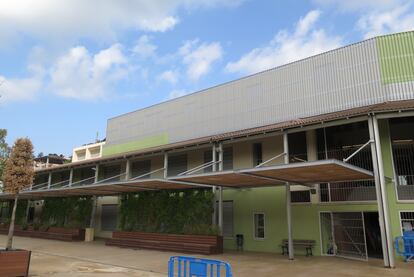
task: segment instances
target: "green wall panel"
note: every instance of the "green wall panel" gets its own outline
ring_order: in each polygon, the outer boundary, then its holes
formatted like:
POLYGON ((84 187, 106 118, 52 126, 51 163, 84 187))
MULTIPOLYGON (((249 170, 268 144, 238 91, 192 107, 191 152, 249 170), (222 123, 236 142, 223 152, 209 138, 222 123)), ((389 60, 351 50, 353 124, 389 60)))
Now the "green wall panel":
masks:
MULTIPOLYGON (((284 187, 271 187, 267 188, 262 188, 238 190, 224 190, 224 200, 233 200, 234 234, 244 234, 244 250, 249 251, 268 252, 281 253, 280 242, 287 237, 286 204, 284 187), (265 212, 265 240, 254 240, 254 231, 253 216, 254 212, 265 212)), ((292 204, 292 215, 293 235, 294 239, 311 239, 316 241, 314 255, 320 255, 320 239, 319 212, 328 211, 336 212, 369 211, 377 211, 377 207, 376 203, 361 204, 343 204, 337 203, 333 204, 322 203, 318 204, 292 204)), ((226 238, 223 246, 227 249, 236 249, 236 243, 235 238, 226 238)), ((297 248, 296 253, 301 254, 305 253, 297 248)))
POLYGON ((382 84, 388 84, 406 82, 414 80, 414 32, 408 32, 393 35, 378 37, 376 41, 377 45, 380 64, 382 84))
POLYGON ((168 144, 169 141, 168 134, 164 133, 164 134, 157 135, 145 138, 140 140, 132 141, 127 143, 112 145, 104 145, 103 150, 103 156, 105 156, 122 153, 154 147, 162 145, 168 144))

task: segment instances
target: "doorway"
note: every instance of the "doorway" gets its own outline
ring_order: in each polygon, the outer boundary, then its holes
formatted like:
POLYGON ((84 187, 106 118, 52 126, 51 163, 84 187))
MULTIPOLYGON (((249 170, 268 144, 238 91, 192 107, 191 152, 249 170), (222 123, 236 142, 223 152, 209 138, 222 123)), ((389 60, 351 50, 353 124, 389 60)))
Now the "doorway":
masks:
POLYGON ((382 258, 382 252, 381 237, 377 212, 321 212, 320 215, 321 252, 322 255, 334 256, 362 260, 368 260, 368 258, 382 258))

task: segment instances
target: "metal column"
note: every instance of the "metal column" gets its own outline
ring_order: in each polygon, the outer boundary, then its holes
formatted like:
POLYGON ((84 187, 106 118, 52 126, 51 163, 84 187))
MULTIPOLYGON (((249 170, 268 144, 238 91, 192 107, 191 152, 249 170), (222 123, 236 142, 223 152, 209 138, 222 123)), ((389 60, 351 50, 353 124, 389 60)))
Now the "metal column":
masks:
POLYGON ((71 168, 70 171, 69 179, 69 183, 68 186, 71 187, 73 182, 73 168, 71 168))
POLYGON ((125 180, 129 180, 131 175, 131 162, 128 158, 126 161, 125 177, 125 180))
MULTIPOLYGON (((218 210, 218 224, 221 236, 222 234, 223 236, 223 189, 220 185, 219 189, 218 210)), ((220 143, 219 146, 219 171, 223 171, 223 150, 222 143, 220 143)))
POLYGON ((377 201, 378 205, 379 219, 379 223, 381 232, 382 250, 383 248, 384 267, 395 267, 395 263, 393 251, 392 237, 390 224, 388 202, 387 198, 386 183, 383 164, 379 131, 378 122, 375 116, 370 116, 368 120, 370 139, 375 143, 371 143, 371 147, 375 182, 377 201))
MULTIPOLYGON (((213 196, 214 194, 213 201, 213 210, 212 221, 213 225, 218 225, 217 218, 217 214, 216 195, 216 186, 213 186, 212 188, 213 196)), ((217 153, 216 144, 214 143, 212 147, 212 161, 213 163, 212 168, 212 172, 216 172, 217 170, 217 163, 216 165, 217 157, 217 153)))
MULTIPOLYGON (((294 259, 293 238, 292 235, 292 219, 291 204, 290 183, 286 181, 286 206, 287 214, 288 234, 288 245, 289 259, 292 260, 294 259)), ((285 152, 284 160, 285 164, 289 164, 289 151, 288 138, 288 134, 284 132, 283 136, 284 154, 285 152)))
POLYGON ((52 177, 52 172, 49 172, 48 179, 48 189, 52 188, 51 187, 52 177))
MULTIPOLYGON (((95 218, 97 202, 97 197, 95 194, 92 198, 93 204, 91 213, 90 224, 89 228, 94 228, 95 224, 95 218)), ((94 183, 97 183, 99 180, 99 164, 97 164, 95 168, 95 174, 94 183)))
POLYGON ((165 152, 164 155, 164 179, 167 179, 168 177, 168 152, 165 152))

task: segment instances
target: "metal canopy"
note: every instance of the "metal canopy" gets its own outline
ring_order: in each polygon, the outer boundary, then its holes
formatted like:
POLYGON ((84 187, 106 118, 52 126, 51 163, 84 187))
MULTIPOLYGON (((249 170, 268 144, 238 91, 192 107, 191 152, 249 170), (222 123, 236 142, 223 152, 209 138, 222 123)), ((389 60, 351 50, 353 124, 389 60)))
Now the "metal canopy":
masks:
POLYGON ((287 182, 308 185, 319 183, 330 183, 350 181, 367 180, 373 179, 373 175, 370 171, 333 159, 328 160, 322 160, 289 164, 285 164, 252 169, 217 172, 195 175, 190 175, 174 178, 174 180, 178 180, 183 182, 207 184, 211 185, 227 187, 255 187, 283 185, 287 182))
MULTIPOLYGON (((323 160, 271 166, 242 170, 236 170, 206 173, 202 174, 181 176, 167 179, 142 179, 130 181, 120 181, 79 186, 32 190, 25 191, 20 193, 20 198, 66 197, 70 196, 97 195, 101 196, 110 195, 115 195, 126 192, 134 192, 148 190, 179 189, 184 189, 207 186, 217 186, 234 188, 276 186, 283 185, 287 182, 305 185, 309 185, 317 183, 328 183, 363 180, 369 180, 373 179, 373 175, 370 171, 336 160, 333 159, 329 160, 323 160)), ((9 199, 14 197, 8 194, 0 194, 0 199, 9 199)))
MULTIPOLYGON (((197 186, 194 184, 189 184, 161 179, 140 179, 142 180, 126 181, 119 181, 115 182, 86 185, 72 187, 54 188, 48 189, 30 190, 19 193, 19 199, 26 199, 50 197, 59 197, 82 196, 94 195, 105 196, 115 195, 126 192, 132 192, 152 190, 175 189, 185 189, 197 186)), ((0 199, 10 199, 14 197, 9 194, 0 194, 0 199)))
POLYGON ((256 187, 273 186, 285 184, 283 182, 265 177, 255 176, 236 171, 222 171, 220 172, 215 172, 193 175, 182 176, 173 178, 173 180, 184 182, 193 183, 213 185, 216 186, 240 188, 241 187, 256 187))

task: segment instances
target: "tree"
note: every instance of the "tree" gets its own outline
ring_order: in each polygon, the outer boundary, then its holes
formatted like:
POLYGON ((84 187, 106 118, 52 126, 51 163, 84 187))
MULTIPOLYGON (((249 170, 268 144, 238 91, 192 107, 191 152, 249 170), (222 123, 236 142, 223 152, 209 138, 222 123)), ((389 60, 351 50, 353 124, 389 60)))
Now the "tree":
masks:
POLYGON ((8 156, 10 152, 10 150, 7 143, 6 143, 5 139, 7 135, 7 130, 5 129, 0 129, 0 182, 3 181, 2 178, 3 172, 6 162, 8 156))
POLYGON ((4 190, 8 193, 14 195, 14 204, 10 223, 6 250, 10 250, 12 247, 15 219, 18 197, 21 190, 31 185, 34 177, 33 158, 33 146, 29 138, 20 138, 16 140, 6 164, 3 174, 4 190))

